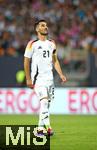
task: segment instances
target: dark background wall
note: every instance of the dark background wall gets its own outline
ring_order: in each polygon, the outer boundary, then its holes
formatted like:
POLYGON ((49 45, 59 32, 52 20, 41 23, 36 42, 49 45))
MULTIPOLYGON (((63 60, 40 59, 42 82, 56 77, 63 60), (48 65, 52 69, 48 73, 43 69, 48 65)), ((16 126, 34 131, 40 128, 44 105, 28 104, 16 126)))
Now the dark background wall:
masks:
POLYGON ((90 68, 89 79, 89 86, 93 87, 97 87, 97 54, 95 53, 96 54, 90 53, 89 57, 90 61, 89 66, 90 64, 90 68))
MULTIPOLYGON (((23 56, 14 57, 8 56, 2 56, 4 57, 0 57, 0 87, 13 87, 26 86, 26 84, 25 83, 21 84, 18 83, 16 79, 16 74, 19 70, 23 70, 24 69, 23 64, 23 58, 24 60, 23 56)), ((96 87, 97 85, 97 68, 95 64, 96 60, 96 58, 94 54, 90 53, 89 58, 89 64, 88 64, 90 67, 89 75, 88 84, 89 87, 96 87)), ((55 79, 55 84, 56 86, 56 82, 57 82, 55 79)))
POLYGON ((18 86, 16 82, 16 75, 17 71, 23 69, 23 56, 14 57, 8 56, 3 57, 5 56, 1 57, 0 58, 0 87, 10 87, 15 86, 13 87, 18 86))

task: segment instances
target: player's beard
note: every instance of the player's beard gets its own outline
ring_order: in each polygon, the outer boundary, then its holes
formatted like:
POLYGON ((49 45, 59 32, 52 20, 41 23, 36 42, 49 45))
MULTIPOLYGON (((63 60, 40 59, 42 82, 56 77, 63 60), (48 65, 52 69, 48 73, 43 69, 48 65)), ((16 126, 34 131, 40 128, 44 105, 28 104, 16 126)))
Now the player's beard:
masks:
POLYGON ((48 32, 45 33, 41 32, 39 33, 42 35, 47 36, 48 34, 48 32))
POLYGON ((41 31, 40 30, 40 34, 46 36, 48 35, 48 30, 43 31, 45 32, 41 31))

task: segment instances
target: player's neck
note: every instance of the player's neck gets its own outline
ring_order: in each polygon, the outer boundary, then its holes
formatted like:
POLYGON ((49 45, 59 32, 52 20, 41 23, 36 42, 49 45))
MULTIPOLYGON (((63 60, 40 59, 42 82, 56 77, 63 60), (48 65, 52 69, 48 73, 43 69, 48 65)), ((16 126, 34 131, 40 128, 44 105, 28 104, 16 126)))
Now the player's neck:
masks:
POLYGON ((43 41, 47 40, 47 36, 45 35, 38 35, 38 39, 42 41, 43 41))

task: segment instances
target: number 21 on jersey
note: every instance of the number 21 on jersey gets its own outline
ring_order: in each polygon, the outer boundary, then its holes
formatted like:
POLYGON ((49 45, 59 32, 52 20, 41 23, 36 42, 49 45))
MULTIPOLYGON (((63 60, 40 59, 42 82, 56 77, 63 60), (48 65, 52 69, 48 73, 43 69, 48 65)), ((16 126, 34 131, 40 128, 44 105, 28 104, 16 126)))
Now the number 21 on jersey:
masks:
POLYGON ((49 50, 46 51, 45 49, 43 52, 43 57, 46 58, 50 56, 50 54, 49 50))

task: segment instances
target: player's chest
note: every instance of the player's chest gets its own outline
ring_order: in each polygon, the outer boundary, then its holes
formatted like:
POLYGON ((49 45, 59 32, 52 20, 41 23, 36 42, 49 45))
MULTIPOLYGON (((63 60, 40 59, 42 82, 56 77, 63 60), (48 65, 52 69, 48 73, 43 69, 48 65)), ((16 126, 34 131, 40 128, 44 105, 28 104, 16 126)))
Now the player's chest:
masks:
POLYGON ((37 56, 41 57, 41 60, 43 57, 43 59, 47 58, 51 58, 52 56, 52 48, 50 44, 38 44, 38 45, 34 47, 34 54, 37 56))

